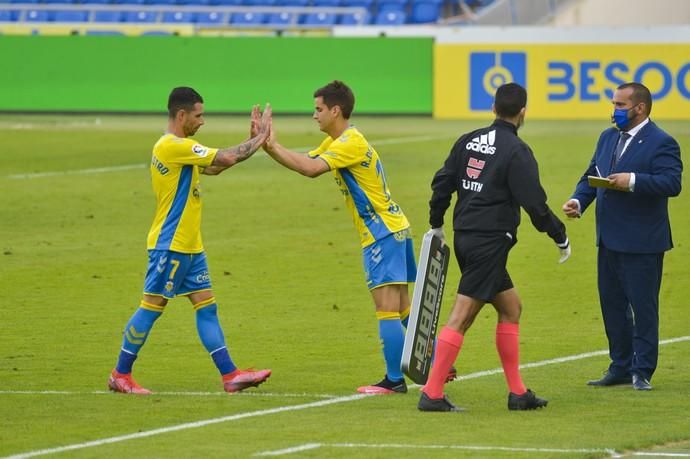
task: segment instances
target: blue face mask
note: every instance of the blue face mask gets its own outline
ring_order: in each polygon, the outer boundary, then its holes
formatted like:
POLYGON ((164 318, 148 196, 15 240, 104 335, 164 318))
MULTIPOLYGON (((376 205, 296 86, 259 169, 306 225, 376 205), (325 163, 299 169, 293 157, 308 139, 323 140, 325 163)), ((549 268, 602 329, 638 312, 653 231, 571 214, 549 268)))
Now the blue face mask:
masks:
POLYGON ((629 111, 636 106, 632 106, 634 107, 623 109, 617 109, 619 108, 614 109, 613 115, 611 117, 611 122, 615 124, 619 130, 622 130, 629 124, 630 120, 628 116, 629 111))

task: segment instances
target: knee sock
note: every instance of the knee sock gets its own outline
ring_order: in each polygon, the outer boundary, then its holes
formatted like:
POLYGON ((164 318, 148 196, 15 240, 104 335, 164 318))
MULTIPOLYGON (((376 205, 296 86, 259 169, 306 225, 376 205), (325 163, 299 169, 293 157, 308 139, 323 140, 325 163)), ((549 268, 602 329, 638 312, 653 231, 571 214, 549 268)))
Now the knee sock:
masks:
POLYGON ((436 399, 443 397, 443 387, 450 368, 455 361, 460 351, 465 336, 447 326, 444 326, 438 337, 435 359, 427 382, 423 389, 429 398, 436 399))
POLYGON ((194 305, 196 312, 196 320, 197 330, 202 343, 211 356, 215 364, 221 375, 226 375, 236 370, 236 367, 231 358, 227 349, 223 333, 218 320, 217 311, 217 305, 214 297, 200 302, 194 305))
POLYGON ((403 375, 401 369, 401 364, 404 341, 404 334, 400 319, 400 314, 397 312, 377 312, 376 313, 379 324, 379 334, 381 342, 383 346, 383 352, 386 365, 386 375, 389 380, 394 381, 399 381, 403 379, 403 375))
POLYGON ((123 374, 131 373, 133 364, 137 357, 139 351, 144 344, 155 322, 162 314, 164 307, 148 303, 142 300, 139 307, 132 316, 125 327, 124 333, 123 343, 116 367, 117 372, 123 374))
POLYGON ((504 373, 510 392, 519 395, 525 394, 526 389, 522 381, 519 369, 519 324, 503 322, 497 324, 496 331, 496 345, 503 369, 504 373))

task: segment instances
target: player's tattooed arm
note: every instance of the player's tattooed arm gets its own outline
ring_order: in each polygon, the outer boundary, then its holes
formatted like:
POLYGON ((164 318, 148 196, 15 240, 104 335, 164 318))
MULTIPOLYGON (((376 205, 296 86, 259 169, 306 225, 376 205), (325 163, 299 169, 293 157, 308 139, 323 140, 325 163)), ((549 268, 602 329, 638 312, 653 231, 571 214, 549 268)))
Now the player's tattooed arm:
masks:
POLYGON ((268 103, 263 113, 257 121, 253 121, 258 117, 258 108, 255 108, 252 113, 253 124, 252 131, 257 134, 241 144, 231 147, 220 149, 217 153, 211 166, 205 169, 203 173, 207 175, 215 175, 232 166, 247 159, 260 149, 268 137, 271 125, 271 108, 268 103), (256 122, 256 129, 254 129, 254 122, 256 122))

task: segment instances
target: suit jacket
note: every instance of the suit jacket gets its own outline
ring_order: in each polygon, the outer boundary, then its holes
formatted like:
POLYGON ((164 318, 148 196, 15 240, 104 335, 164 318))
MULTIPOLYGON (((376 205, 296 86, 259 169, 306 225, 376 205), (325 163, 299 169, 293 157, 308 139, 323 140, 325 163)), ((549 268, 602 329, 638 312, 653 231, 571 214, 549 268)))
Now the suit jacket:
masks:
POLYGON ((682 164, 679 145, 675 140, 650 120, 632 139, 619 162, 613 167, 613 157, 619 137, 619 131, 613 127, 604 131, 599 138, 595 152, 587 170, 578 183, 572 198, 579 200, 582 213, 596 199, 596 242, 611 250, 628 253, 661 253, 673 247, 668 211, 668 197, 677 196, 681 190, 682 164), (601 188, 590 187, 587 181, 587 175, 597 175, 596 165, 604 178, 612 173, 635 172, 634 192, 625 192, 601 188))

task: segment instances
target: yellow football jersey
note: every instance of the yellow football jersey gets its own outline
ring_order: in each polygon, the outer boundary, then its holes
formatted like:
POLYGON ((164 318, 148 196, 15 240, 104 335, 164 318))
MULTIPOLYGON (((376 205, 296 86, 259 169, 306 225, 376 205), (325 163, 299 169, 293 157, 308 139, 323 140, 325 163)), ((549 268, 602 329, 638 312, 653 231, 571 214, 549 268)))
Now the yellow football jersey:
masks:
POLYGON ((153 189, 157 200, 157 207, 155 217, 148 235, 147 246, 148 250, 169 250, 184 253, 199 253, 204 250, 201 235, 201 213, 202 207, 199 175, 200 169, 211 165, 217 153, 217 149, 206 147, 189 138, 180 138, 172 134, 164 134, 154 146, 150 168, 153 189))
POLYGON ((334 140, 329 135, 318 148, 308 153, 312 157, 319 157, 325 161, 333 172, 337 184, 353 217, 354 223, 360 236, 362 248, 393 233, 409 228, 409 222, 399 206, 392 200, 382 164, 376 151, 354 126, 350 126, 341 136, 334 140))

